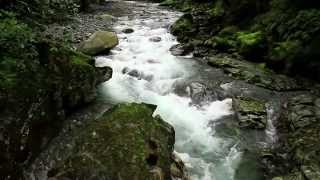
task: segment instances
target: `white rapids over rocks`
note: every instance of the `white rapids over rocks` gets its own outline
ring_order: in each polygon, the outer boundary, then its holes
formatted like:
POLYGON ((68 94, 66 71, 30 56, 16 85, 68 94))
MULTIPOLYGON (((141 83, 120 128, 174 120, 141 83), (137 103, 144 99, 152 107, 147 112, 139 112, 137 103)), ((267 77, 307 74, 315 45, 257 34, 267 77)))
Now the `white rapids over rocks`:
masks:
POLYGON ((178 57, 171 55, 169 48, 177 43, 176 38, 169 33, 169 26, 181 15, 180 13, 159 8, 157 4, 153 4, 138 2, 125 2, 134 5, 134 17, 121 17, 114 28, 118 35, 120 40, 118 47, 113 50, 109 56, 101 56, 96 58, 96 66, 110 66, 113 70, 113 75, 112 79, 104 83, 101 88, 102 95, 110 101, 115 103, 124 102, 143 102, 158 105, 154 115, 158 114, 166 121, 174 126, 176 133, 176 140, 175 149, 185 163, 189 170, 192 179, 199 180, 230 180, 234 179, 234 172, 241 158, 241 153, 237 149, 237 143, 212 135, 215 130, 209 123, 222 117, 232 114, 232 103, 231 99, 226 99, 222 101, 209 102, 204 105, 191 105, 191 99, 187 97, 181 97, 173 93, 173 84, 178 81, 182 81, 188 79, 193 73, 193 67, 188 63, 193 61, 192 56, 178 57), (135 31, 130 34, 123 33, 122 29, 131 28, 135 31), (151 41, 150 38, 158 39, 161 38, 160 42, 151 41))

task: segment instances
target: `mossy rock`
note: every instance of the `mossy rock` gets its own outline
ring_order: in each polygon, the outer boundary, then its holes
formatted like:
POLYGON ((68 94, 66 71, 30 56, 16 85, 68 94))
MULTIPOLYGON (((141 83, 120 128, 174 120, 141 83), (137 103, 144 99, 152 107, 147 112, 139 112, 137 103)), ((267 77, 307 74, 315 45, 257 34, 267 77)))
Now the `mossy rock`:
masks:
POLYGON ((267 44, 265 36, 263 32, 259 31, 255 32, 239 32, 235 35, 237 36, 236 38, 238 45, 238 50, 241 54, 250 59, 255 59, 262 58, 264 54, 266 51, 267 44))
POLYGON ((117 105, 106 113, 100 118, 82 129, 77 133, 79 137, 75 147, 72 149, 72 153, 68 159, 55 168, 53 176, 74 179, 122 179, 129 180, 133 179, 137 180, 144 179, 156 180, 165 179, 170 179, 170 168, 173 161, 171 156, 173 152, 174 140, 174 128, 162 120, 159 116, 153 117, 152 116, 156 106, 153 105, 135 104, 123 104, 117 105))
POLYGON ((207 11, 209 15, 213 18, 218 18, 222 17, 225 13, 224 4, 223 6, 223 1, 219 0, 215 2, 213 7, 211 8, 207 11))
POLYGON ((244 61, 239 60, 225 56, 221 56, 210 57, 208 63, 212 66, 222 68, 224 72, 237 79, 246 81, 246 82, 262 87, 273 90, 281 91, 285 90, 302 89, 293 79, 283 76, 276 74, 272 71, 260 64, 244 61))
POLYGON ((243 128, 263 129, 266 127, 267 119, 267 114, 266 109, 265 102, 250 98, 246 97, 236 97, 238 98, 233 98, 233 107, 236 112, 237 117, 239 121, 239 126, 243 128))
POLYGON ((102 31, 98 31, 91 35, 89 39, 85 41, 80 45, 79 50, 84 53, 90 55, 96 55, 105 52, 109 51, 109 50, 118 45, 119 42, 117 36, 114 32, 102 31))
POLYGON ((193 25, 193 18, 191 14, 185 14, 179 19, 171 26, 171 33, 176 36, 182 41, 186 41, 186 40, 191 38, 191 37, 195 31, 193 25))

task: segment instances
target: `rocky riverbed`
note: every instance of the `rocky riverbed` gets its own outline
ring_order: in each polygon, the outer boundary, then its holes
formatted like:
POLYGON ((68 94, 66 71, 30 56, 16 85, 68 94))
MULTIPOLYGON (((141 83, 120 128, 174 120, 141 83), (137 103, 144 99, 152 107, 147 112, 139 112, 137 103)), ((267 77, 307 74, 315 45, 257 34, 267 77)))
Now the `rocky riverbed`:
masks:
MULTIPOLYGON (((0 133, 0 148, 5 150, 1 156, 0 173, 6 179, 50 180, 83 179, 147 179, 160 180, 165 179, 198 180, 258 180, 262 179, 285 180, 316 180, 320 178, 319 140, 320 100, 319 85, 311 80, 290 77, 276 73, 261 62, 250 62, 246 60, 248 53, 257 50, 245 39, 243 43, 248 46, 226 44, 218 39, 202 38, 207 36, 209 16, 200 12, 207 8, 200 7, 196 13, 184 15, 178 11, 147 2, 123 1, 108 1, 92 7, 91 13, 81 14, 62 24, 52 24, 44 31, 43 35, 59 41, 69 42, 75 50, 67 50, 54 44, 43 43, 38 70, 40 85, 37 91, 25 91, 27 95, 18 96, 20 101, 12 101, 17 94, 9 93, 0 96, 13 107, 25 107, 17 113, 7 106, 0 117, 4 120, 0 127, 6 130, 0 133), (195 27, 200 31, 195 37, 195 27), (170 31, 178 37, 173 36, 170 31)), ((254 36, 255 43, 260 33, 238 34, 236 39, 226 29, 227 43, 254 36)), ((173 6, 173 1, 167 1, 161 4, 173 6)), ((217 18, 220 12, 217 8, 213 13, 217 18)))

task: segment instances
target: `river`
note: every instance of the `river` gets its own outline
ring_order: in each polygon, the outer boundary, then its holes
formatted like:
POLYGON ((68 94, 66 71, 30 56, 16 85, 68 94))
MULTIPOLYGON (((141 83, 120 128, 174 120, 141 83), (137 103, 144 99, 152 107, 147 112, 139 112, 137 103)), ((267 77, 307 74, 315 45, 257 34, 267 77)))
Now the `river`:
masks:
POLYGON ((120 17, 113 28, 117 33, 120 41, 118 46, 107 56, 101 56, 96 58, 96 66, 110 66, 113 70, 113 75, 112 79, 104 83, 100 88, 100 92, 102 96, 106 101, 115 103, 128 102, 142 102, 158 105, 154 115, 158 114, 166 121, 175 127, 176 137, 175 150, 180 156, 188 168, 192 179, 199 180, 230 180, 234 179, 235 171, 242 157, 242 153, 238 147, 238 139, 218 137, 214 134, 217 130, 214 122, 226 116, 232 116, 232 100, 228 98, 218 100, 214 98, 203 98, 195 102, 190 95, 195 91, 201 89, 201 85, 192 80, 208 79, 210 76, 210 67, 204 66, 196 61, 191 54, 184 56, 173 56, 169 49, 178 43, 175 37, 170 34, 169 27, 183 14, 174 11, 165 9, 160 7, 156 4, 140 2, 128 2, 129 6, 132 6, 134 14, 131 16, 120 17), (127 34, 121 31, 128 28, 133 29, 133 32, 127 34), (177 93, 177 87, 183 88, 184 94, 177 93))

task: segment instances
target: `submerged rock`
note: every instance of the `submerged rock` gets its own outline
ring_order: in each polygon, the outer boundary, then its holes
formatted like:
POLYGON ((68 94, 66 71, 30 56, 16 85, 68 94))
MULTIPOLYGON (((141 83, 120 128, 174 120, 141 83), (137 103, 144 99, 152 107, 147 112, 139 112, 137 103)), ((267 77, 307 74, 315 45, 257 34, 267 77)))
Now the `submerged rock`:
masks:
POLYGON ((62 151, 69 151, 69 156, 52 167, 47 176, 51 178, 64 179, 122 179, 126 180, 137 179, 145 179, 156 180, 169 179, 172 177, 186 177, 183 164, 173 153, 175 134, 173 127, 162 120, 159 116, 153 117, 152 116, 156 106, 145 104, 137 104, 125 104, 117 105, 106 113, 100 118, 90 123, 86 126, 73 133, 76 139, 73 147, 66 149, 62 149, 62 151))
POLYGON ((126 74, 130 76, 138 79, 139 80, 143 80, 141 79, 148 81, 154 80, 153 79, 153 75, 147 75, 142 72, 137 71, 139 70, 134 69, 130 69, 127 67, 125 67, 122 71, 123 74, 126 74))
POLYGON ((149 40, 152 42, 160 42, 161 41, 161 37, 151 37, 149 40))
POLYGON ((96 55, 101 53, 106 52, 111 49, 118 45, 119 42, 117 36, 114 32, 102 31, 98 31, 91 35, 89 39, 85 41, 80 45, 79 50, 84 53, 90 55, 96 55))
POLYGON ((201 104, 205 104, 209 102, 226 99, 229 95, 219 87, 207 87, 209 86, 204 83, 198 82, 191 82, 187 83, 179 83, 175 84, 174 91, 174 92, 180 96, 186 96, 191 98, 192 102, 192 104, 200 105, 201 104))
POLYGON ((121 31, 124 33, 129 34, 134 32, 135 31, 131 28, 128 28, 121 31))
POLYGON ((236 97, 238 98, 233 98, 233 107, 236 112, 236 115, 239 121, 239 126, 244 128, 263 129, 266 127, 267 119, 267 114, 266 110, 265 103, 254 99, 242 97, 236 97))

